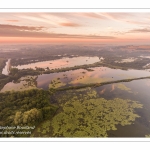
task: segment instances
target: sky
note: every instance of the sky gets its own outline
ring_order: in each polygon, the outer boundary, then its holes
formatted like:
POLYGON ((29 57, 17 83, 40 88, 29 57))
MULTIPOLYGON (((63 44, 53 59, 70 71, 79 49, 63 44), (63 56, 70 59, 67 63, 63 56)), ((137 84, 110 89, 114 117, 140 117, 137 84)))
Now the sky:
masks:
POLYGON ((58 12, 45 13, 45 12, 26 13, 20 12, 22 13, 0 13, 0 43, 60 43, 73 43, 77 42, 82 43, 82 42, 89 43, 98 43, 102 44, 113 43, 121 43, 150 44, 150 13, 141 12, 139 13, 135 13, 126 12, 122 13, 116 12, 109 13, 105 12, 74 12, 70 13, 58 12))

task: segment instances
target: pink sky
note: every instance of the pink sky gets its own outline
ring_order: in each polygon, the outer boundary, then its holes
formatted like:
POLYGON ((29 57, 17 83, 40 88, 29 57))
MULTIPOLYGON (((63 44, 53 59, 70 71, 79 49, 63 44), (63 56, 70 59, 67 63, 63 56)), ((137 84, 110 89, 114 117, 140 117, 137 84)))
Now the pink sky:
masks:
POLYGON ((100 13, 96 12, 78 13, 80 12, 70 13, 65 13, 61 12, 57 13, 47 13, 41 12, 43 13, 0 13, 0 43, 39 43, 70 42, 83 42, 114 43, 140 43, 140 44, 144 43, 149 44, 150 42, 150 13, 141 13, 143 12, 137 13, 106 13, 102 12, 100 13))

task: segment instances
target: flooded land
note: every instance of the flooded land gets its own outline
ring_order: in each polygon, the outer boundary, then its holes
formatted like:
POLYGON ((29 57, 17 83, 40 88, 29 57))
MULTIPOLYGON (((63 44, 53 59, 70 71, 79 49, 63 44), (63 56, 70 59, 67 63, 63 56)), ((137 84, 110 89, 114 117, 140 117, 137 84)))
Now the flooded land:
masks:
POLYGON ((14 133, 28 131, 25 129, 20 130, 16 128, 12 129, 2 129, 6 132, 0 135, 2 137, 150 137, 150 66, 150 46, 124 45, 120 46, 104 45, 72 45, 55 44, 51 45, 40 45, 36 46, 26 45, 21 46, 15 45, 9 47, 5 46, 0 52, 0 127, 13 126, 34 126, 30 134, 12 134, 14 133))

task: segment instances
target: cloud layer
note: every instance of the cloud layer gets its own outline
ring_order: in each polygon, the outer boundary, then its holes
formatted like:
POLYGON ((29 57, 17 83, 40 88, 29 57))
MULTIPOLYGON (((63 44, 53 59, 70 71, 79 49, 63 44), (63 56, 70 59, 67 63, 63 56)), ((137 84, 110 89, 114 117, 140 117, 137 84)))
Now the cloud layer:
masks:
POLYGON ((43 29, 44 27, 39 26, 41 27, 27 26, 22 26, 12 25, 4 24, 0 24, 0 30, 5 30, 7 33, 7 30, 11 30, 22 31, 39 31, 43 29))
POLYGON ((130 33, 146 33, 150 32, 150 28, 142 28, 138 29, 133 29, 127 32, 130 33))
POLYGON ((113 39, 116 37, 110 36, 104 36, 92 35, 88 35, 72 34, 66 34, 52 33, 44 32, 41 30, 45 28, 43 27, 36 27, 24 26, 8 25, 4 25, 0 24, 0 36, 3 37, 1 36, 8 37, 6 36, 11 37, 27 37, 44 38, 77 38, 94 39, 113 39))
POLYGON ((66 22, 61 22, 63 23, 59 23, 59 25, 67 27, 75 27, 82 26, 76 23, 66 22))
MULTIPOLYGON (((42 38, 47 38, 57 40, 55 39, 60 38, 56 41, 64 39, 69 41, 70 40, 79 39, 79 41, 86 39, 91 39, 96 41, 100 41, 96 39, 106 39, 102 41, 120 41, 132 39, 139 41, 136 39, 139 38, 149 40, 149 36, 148 34, 150 31, 150 13, 133 13, 121 12, 123 13, 114 12, 110 13, 110 12, 62 12, 49 13, 43 12, 41 13, 0 13, 0 37, 4 37, 9 39, 11 42, 11 38, 14 37, 14 39, 19 39, 19 37, 26 38, 42 40, 42 38)), ((1 41, 5 38, 1 38, 0 41, 1 41)))

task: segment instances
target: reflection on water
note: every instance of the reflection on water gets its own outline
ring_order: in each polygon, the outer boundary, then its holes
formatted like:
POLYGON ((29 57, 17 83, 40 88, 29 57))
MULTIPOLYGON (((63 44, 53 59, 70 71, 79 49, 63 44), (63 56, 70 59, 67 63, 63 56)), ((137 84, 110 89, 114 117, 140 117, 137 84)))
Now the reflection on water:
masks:
POLYGON ((111 137, 146 137, 144 136, 150 134, 150 98, 150 94, 149 90, 150 84, 150 79, 141 79, 143 80, 138 80, 134 81, 121 83, 122 84, 127 88, 121 88, 123 89, 118 88, 118 83, 106 85, 98 87, 95 88, 100 97, 102 97, 106 99, 112 99, 116 98, 129 99, 133 100, 138 101, 142 104, 143 104, 143 108, 141 109, 136 109, 136 113, 138 113, 141 117, 135 120, 134 124, 125 126, 118 125, 116 131, 109 131, 108 134, 111 137))
POLYGON ((36 82, 36 80, 37 76, 28 76, 24 77, 21 77, 17 82, 13 82, 13 81, 6 84, 0 92, 11 91, 21 91, 30 89, 37 88, 36 85, 37 87, 36 82))
POLYGON ((150 58, 150 56, 141 56, 139 57, 146 58, 150 58))
POLYGON ((52 120, 52 125, 54 130, 53 135, 59 137, 60 134, 66 137, 71 136, 79 137, 78 136, 88 137, 89 136, 93 137, 97 136, 97 137, 101 136, 105 137, 105 132, 107 132, 108 137, 145 137, 146 135, 150 135, 150 102, 149 98, 150 96, 149 87, 150 83, 150 79, 144 79, 128 82, 116 83, 102 86, 94 88, 87 88, 72 90, 58 92, 53 95, 53 102, 59 103, 63 111, 59 112, 52 120), (121 105, 120 101, 114 103, 114 99, 122 100, 123 104, 121 105), (109 126, 114 124, 116 128, 109 128, 109 126), (80 134, 76 135, 76 131, 80 131, 80 134), (60 123, 56 128, 56 125, 58 122, 60 123), (137 107, 139 103, 141 107, 137 107), (69 129, 70 133, 66 131, 69 129), (106 104, 104 101, 102 100, 106 100, 106 104), (131 108, 134 108, 133 112, 131 108), (128 104, 125 102, 129 102, 128 104))
POLYGON ((135 58, 131 57, 133 58, 123 59, 120 61, 114 61, 117 63, 124 63, 133 62, 138 58, 135 58))
MULTIPOLYGON (((55 73, 38 75, 36 82, 37 82, 37 87, 39 88, 48 89, 51 82, 51 81, 56 79, 59 78, 59 82, 61 82, 63 86, 75 86, 83 84, 98 83, 100 83, 108 81, 113 81, 125 79, 136 78, 141 77, 145 77, 150 76, 150 72, 145 70, 127 70, 113 69, 106 67, 96 67, 94 68, 90 68, 94 71, 89 71, 84 69, 72 70, 64 72, 55 73)), ((11 82, 7 84, 6 84, 4 88, 9 87, 14 88, 17 90, 16 86, 17 85, 11 82)), ((119 88, 125 88, 121 85, 118 85, 119 88)), ((115 87, 114 88, 113 86, 111 90, 113 91, 115 87)))
POLYGON ((25 69, 30 68, 35 69, 37 67, 41 68, 45 68, 46 69, 48 67, 50 69, 62 68, 69 67, 77 66, 87 64, 92 64, 96 62, 100 61, 99 57, 75 57, 71 58, 64 58, 55 60, 47 61, 32 63, 26 65, 14 66, 11 67, 17 67, 19 69, 25 69))
POLYGON ((136 78, 141 77, 145 77, 150 76, 150 72, 143 70, 127 70, 113 69, 105 67, 95 67, 97 68, 92 68, 93 71, 89 71, 82 69, 68 71, 64 72, 47 74, 39 75, 37 79, 37 84, 38 88, 48 89, 49 85, 51 81, 52 80, 56 78, 60 78, 61 82, 62 82, 69 86, 70 85, 76 85, 94 83, 99 83, 107 81, 112 81, 124 79, 136 78))
POLYGON ((2 74, 7 75, 9 74, 10 62, 11 59, 7 59, 9 60, 7 61, 5 66, 2 71, 2 74))
MULTIPOLYGON (((92 89, 96 90, 100 98, 104 98, 108 100, 111 100, 115 98, 128 99, 135 101, 137 101, 143 104, 143 108, 139 109, 135 109, 135 113, 142 117, 139 118, 135 118, 137 119, 132 123, 134 124, 124 126, 120 125, 117 125, 117 130, 114 130, 108 131, 108 136, 111 137, 145 137, 145 135, 149 135, 150 133, 150 94, 149 90, 150 84, 150 79, 141 79, 143 80, 139 80, 128 82, 115 83, 102 86, 94 88, 92 89)), ((116 80, 131 78, 134 78, 150 76, 150 72, 145 70, 127 70, 113 69, 105 67, 98 67, 94 68, 90 68, 94 71, 89 71, 82 69, 75 70, 57 73, 45 74, 37 76, 39 77, 33 76, 35 77, 29 76, 23 77, 16 83, 11 82, 5 85, 1 92, 13 90, 22 90, 39 87, 38 88, 48 89, 49 85, 53 79, 58 79, 63 83, 61 83, 64 87, 64 82, 66 86, 73 85, 77 85, 89 83, 100 82, 116 80)), ((81 96, 85 96, 83 95, 81 94, 81 96)))
POLYGON ((150 63, 149 63, 144 66, 142 67, 148 69, 150 68, 150 63))

